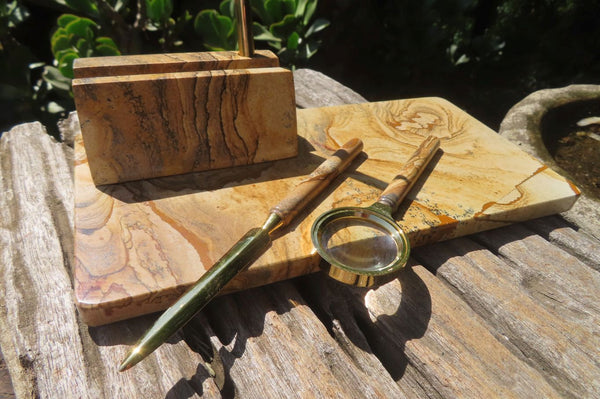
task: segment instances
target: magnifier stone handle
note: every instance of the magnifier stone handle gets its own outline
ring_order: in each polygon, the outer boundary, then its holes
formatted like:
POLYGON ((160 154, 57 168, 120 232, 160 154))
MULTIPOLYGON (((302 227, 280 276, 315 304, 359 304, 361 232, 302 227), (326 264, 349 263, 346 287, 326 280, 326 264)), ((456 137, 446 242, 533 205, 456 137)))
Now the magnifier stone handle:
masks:
POLYGON ((393 214, 419 177, 439 147, 440 145, 440 140, 433 136, 428 136, 419 146, 402 168, 391 183, 387 186, 376 202, 391 207, 391 213, 393 214))
POLYGON ((316 197, 330 182, 346 169, 353 159, 362 151, 363 145, 361 140, 354 138, 346 143, 327 159, 302 181, 298 185, 292 192, 278 204, 271 209, 271 213, 275 213, 281 218, 282 222, 281 226, 287 225, 303 208, 306 204, 316 197))

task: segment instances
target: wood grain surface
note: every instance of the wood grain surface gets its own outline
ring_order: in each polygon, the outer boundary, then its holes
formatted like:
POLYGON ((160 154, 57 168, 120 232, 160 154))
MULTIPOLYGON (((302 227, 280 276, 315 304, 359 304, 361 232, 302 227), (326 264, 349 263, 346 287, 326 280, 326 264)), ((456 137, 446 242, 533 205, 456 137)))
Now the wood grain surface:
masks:
POLYGON ((2 354, 0 351, 0 399, 14 399, 15 397, 14 390, 10 378, 7 367, 2 356, 2 354))
MULTIPOLYGON (((116 370, 126 351, 157 317, 150 315, 98 327, 87 327, 81 320, 73 303, 73 148, 50 138, 38 122, 15 127, 0 137, 0 273, 0 345, 18 398, 278 398, 433 398, 484 397, 528 398, 533 397, 592 398, 600 396, 600 351, 597 344, 598 309, 592 298, 599 298, 600 241, 578 226, 569 224, 561 216, 550 216, 415 249, 410 265, 398 279, 373 291, 343 286, 318 273, 219 297, 150 357, 125 374, 116 370)), ((332 105, 347 101, 364 101, 356 93, 313 71, 295 71, 298 105, 332 105)), ((77 121, 73 117, 62 125, 63 137, 71 137, 77 121)))
POLYGON ((301 110, 297 114, 301 147, 297 158, 265 164, 101 187, 93 185, 81 140, 75 142, 75 289, 78 305, 85 320, 93 326, 166 308, 249 229, 261 225, 270 208, 282 198, 328 155, 345 142, 357 136, 364 141, 364 156, 285 232, 258 261, 227 286, 226 291, 240 290, 306 274, 317 270, 318 258, 310 240, 310 226, 319 214, 336 206, 369 206, 401 169, 402 165, 426 136, 431 134, 441 138, 441 149, 397 213, 396 218, 408 235, 412 245, 418 246, 569 209, 579 192, 562 178, 447 101, 436 98, 430 98, 301 110))

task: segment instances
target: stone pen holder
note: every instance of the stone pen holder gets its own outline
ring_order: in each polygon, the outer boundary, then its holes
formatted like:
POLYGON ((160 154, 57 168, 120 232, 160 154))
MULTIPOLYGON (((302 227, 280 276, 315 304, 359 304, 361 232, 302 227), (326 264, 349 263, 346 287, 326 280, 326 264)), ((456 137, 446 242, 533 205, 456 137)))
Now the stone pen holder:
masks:
POLYGON ((279 59, 269 51, 253 51, 248 39, 247 18, 237 18, 240 35, 240 53, 230 51, 85 58, 77 59, 74 66, 73 92, 90 169, 95 184, 100 185, 258 163, 296 156, 298 147, 293 76, 291 71, 279 67, 279 59))

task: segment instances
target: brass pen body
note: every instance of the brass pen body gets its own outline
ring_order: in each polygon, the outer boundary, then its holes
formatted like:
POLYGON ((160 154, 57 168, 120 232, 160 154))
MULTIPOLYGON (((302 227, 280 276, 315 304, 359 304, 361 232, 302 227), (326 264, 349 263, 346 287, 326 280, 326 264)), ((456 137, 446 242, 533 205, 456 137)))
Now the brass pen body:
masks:
POLYGON ((127 370, 142 360, 181 328, 222 290, 227 283, 241 271, 250 265, 264 250, 272 242, 268 230, 255 228, 249 231, 174 304, 162 314, 152 327, 144 335, 130 352, 120 366, 119 371, 127 370))
POLYGON ((335 177, 339 175, 362 150, 362 142, 356 138, 348 142, 327 159, 310 175, 298 184, 294 191, 272 209, 262 227, 251 229, 173 305, 163 313, 155 323, 142 337, 129 353, 119 367, 120 371, 127 370, 142 360, 151 353, 182 327, 231 281, 236 275, 255 261, 270 245, 273 232, 289 223, 293 218, 307 203, 321 192, 335 177))

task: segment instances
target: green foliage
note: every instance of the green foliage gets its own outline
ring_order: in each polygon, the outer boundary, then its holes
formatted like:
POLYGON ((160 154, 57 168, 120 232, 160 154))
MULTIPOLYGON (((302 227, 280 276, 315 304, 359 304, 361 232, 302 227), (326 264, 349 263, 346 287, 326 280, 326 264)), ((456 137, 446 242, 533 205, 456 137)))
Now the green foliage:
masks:
MULTIPOLYGON (((254 13, 259 19, 253 23, 254 40, 265 42, 277 52, 283 65, 294 67, 299 64, 303 64, 315 54, 321 43, 315 35, 329 26, 329 21, 322 18, 317 19, 311 24, 317 5, 317 0, 251 0, 250 4, 254 13)), ((237 46, 236 25, 233 0, 223 0, 220 4, 219 10, 210 9, 199 12, 194 21, 194 29, 202 38, 204 46, 211 50, 235 50, 237 46)))
MULTIPOLYGON (((283 66, 293 67, 307 64, 343 82, 373 100, 434 95, 445 97, 470 111, 494 128, 509 107, 529 92, 546 87, 600 81, 600 30, 597 19, 598 0, 427 0, 423 2, 404 0, 353 1, 343 0, 320 2, 317 11, 317 0, 249 0, 252 7, 254 19, 253 30, 256 47, 273 49, 279 56, 283 66), (328 49, 315 53, 320 46, 328 49)), ((77 57, 115 54, 117 50, 125 54, 212 50, 233 50, 237 47, 233 0, 100 0, 0 0, 0 105, 5 111, 3 117, 15 115, 18 120, 42 120, 60 115, 73 108, 70 92, 71 62, 77 57), (45 25, 34 34, 29 32, 40 25, 45 25)))
MULTIPOLYGON (((21 37, 27 37, 27 30, 32 27, 20 28, 31 14, 25 5, 29 0, 0 0, 0 105, 8 105, 5 109, 13 110, 18 119, 50 120, 73 109, 71 86, 74 60, 78 58, 113 55, 182 51, 197 51, 202 47, 212 50, 237 50, 237 36, 233 0, 209 0, 209 4, 218 4, 217 9, 197 9, 201 6, 194 0, 60 0, 34 1, 31 7, 37 10, 36 19, 50 10, 57 23, 48 35, 49 41, 33 51, 27 46, 23 46, 11 33, 22 30, 21 37), (39 60, 38 54, 51 53, 52 58, 39 60)), ((257 40, 277 51, 284 66, 293 66, 304 62, 314 54, 319 45, 316 34, 329 25, 327 21, 319 18, 311 24, 317 4, 317 0, 268 0, 252 2, 256 21, 253 26, 257 40)), ((35 44, 44 43, 44 38, 36 37, 35 44)))
POLYGON ((194 21, 194 28, 197 34, 201 36, 203 41, 203 45, 210 50, 216 51, 233 50, 237 50, 237 43, 236 24, 234 14, 234 0, 225 0, 220 3, 219 11, 213 9, 203 10, 198 13, 194 21))
POLYGON ((58 69, 64 77, 73 78, 73 61, 80 57, 104 56, 119 55, 120 53, 115 43, 111 38, 104 36, 96 37, 100 27, 92 20, 71 14, 63 14, 57 19, 58 28, 51 37, 51 49, 56 61, 58 69))
POLYGON ((164 23, 169 20, 173 11, 173 5, 172 0, 145 0, 146 6, 147 17, 151 20, 156 23, 164 23))
POLYGON ((303 64, 316 53, 322 43, 314 35, 322 31, 330 25, 329 21, 320 17, 311 24, 317 5, 317 0, 250 0, 253 10, 263 24, 254 22, 253 31, 256 40, 265 41, 276 50, 283 64, 294 67, 299 64, 303 64))
POLYGON ((30 15, 27 9, 21 5, 15 0, 8 2, 4 1, 0 2, 0 37, 6 37, 8 34, 8 30, 15 27, 26 19, 30 15))
POLYGON ((28 18, 29 14, 28 10, 16 1, 0 2, 0 103, 5 110, 7 106, 10 111, 12 107, 10 104, 11 100, 21 100, 31 95, 30 78, 28 65, 36 59, 29 49, 21 47, 11 34, 11 30, 16 27, 28 18))
POLYGON ((64 116, 65 111, 73 107, 72 100, 69 94, 70 90, 70 79, 66 78, 55 68, 39 61, 30 48, 21 44, 12 33, 27 23, 31 13, 20 1, 0 2, 0 106, 3 111, 0 115, 0 127, 2 131, 10 127, 16 122, 37 120, 49 126, 52 133, 52 126, 56 126, 56 121, 59 116, 64 116))
POLYGON ((371 100, 417 97, 434 95, 444 97, 466 109, 491 127, 497 127, 508 109, 527 94, 542 88, 563 86, 574 83, 591 83, 600 81, 600 26, 598 22, 598 0, 429 0, 422 2, 409 0, 341 1, 334 2, 322 2, 318 13, 335 21, 325 34, 323 45, 328 51, 318 53, 311 61, 311 66, 345 83, 371 100))
POLYGON ((95 17, 98 17, 99 13, 98 8, 96 2, 88 0, 65 0, 65 3, 72 9, 81 13, 95 17))
POLYGON ((188 10, 184 10, 180 16, 173 18, 174 8, 173 0, 145 0, 146 19, 145 30, 156 32, 160 32, 161 35, 158 41, 162 51, 171 51, 175 48, 184 44, 180 37, 185 30, 187 25, 193 18, 188 10))

